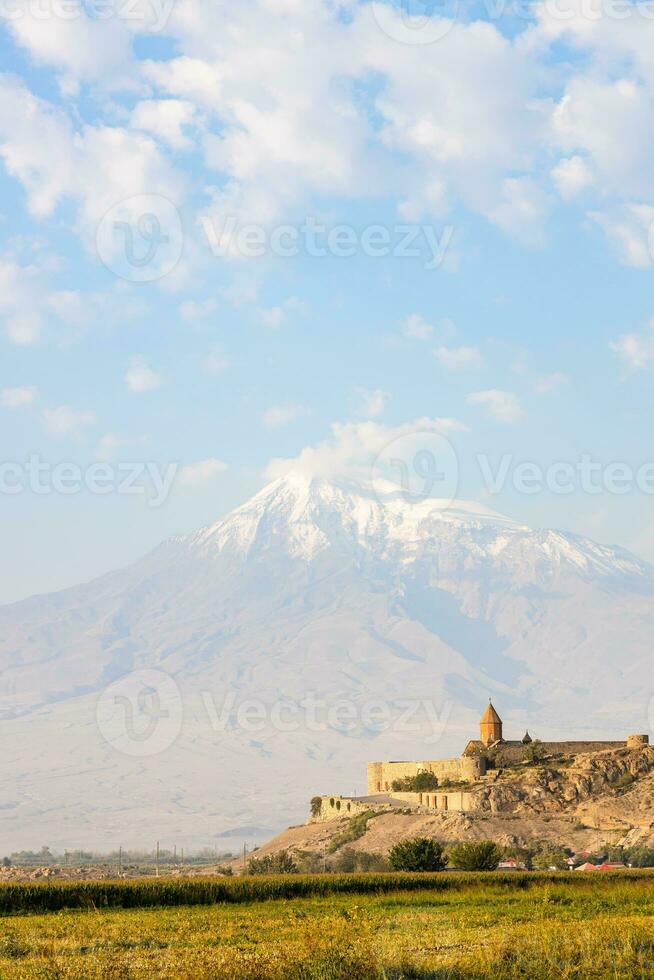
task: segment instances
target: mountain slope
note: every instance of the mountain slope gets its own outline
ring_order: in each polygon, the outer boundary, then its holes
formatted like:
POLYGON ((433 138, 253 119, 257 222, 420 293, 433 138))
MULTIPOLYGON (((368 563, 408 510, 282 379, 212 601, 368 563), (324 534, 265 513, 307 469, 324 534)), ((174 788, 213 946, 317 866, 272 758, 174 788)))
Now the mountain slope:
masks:
MULTIPOLYGON (((6 839, 28 845, 44 835, 64 845, 147 841, 154 832, 182 844, 206 844, 225 831, 255 838, 306 812, 306 798, 317 791, 353 792, 368 758, 421 757, 456 753, 475 731, 480 707, 492 692, 515 735, 528 724, 537 734, 622 735, 628 730, 646 729, 654 613, 654 569, 628 553, 556 531, 533 531, 478 505, 458 503, 447 509, 434 500, 410 501, 394 490, 309 479, 293 474, 268 486, 230 516, 196 534, 170 540, 135 565, 56 595, 34 598, 0 609, 0 731, 3 745, 0 826, 6 839), (127 755, 108 742, 95 713, 116 695, 109 685, 131 672, 153 669, 172 676, 179 694, 179 734, 156 754, 142 753, 137 738, 127 755)), ((151 705, 131 689, 137 725, 147 726, 151 705)), ((125 726, 125 704, 117 702, 113 724, 125 726)))

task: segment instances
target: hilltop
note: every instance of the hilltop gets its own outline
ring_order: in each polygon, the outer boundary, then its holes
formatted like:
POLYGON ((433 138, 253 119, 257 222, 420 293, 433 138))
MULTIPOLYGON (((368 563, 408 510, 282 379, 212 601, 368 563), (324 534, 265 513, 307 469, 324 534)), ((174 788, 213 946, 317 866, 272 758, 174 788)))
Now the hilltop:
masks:
MULTIPOLYGON (((505 846, 530 847, 542 844, 567 846, 576 851, 597 850, 607 845, 654 846, 654 747, 644 746, 637 749, 620 749, 589 753, 572 758, 556 757, 490 773, 488 778, 467 788, 477 799, 476 808, 469 812, 434 812, 388 795, 371 796, 357 801, 357 813, 376 814, 362 826, 362 836, 336 847, 339 838, 347 834, 352 818, 346 816, 328 820, 310 816, 305 825, 290 828, 268 842, 256 852, 258 857, 288 850, 293 853, 338 854, 345 846, 370 854, 385 856, 390 848, 400 840, 420 836, 432 837, 443 842, 491 839, 505 846)), ((238 859, 232 865, 238 870, 243 864, 238 859)))

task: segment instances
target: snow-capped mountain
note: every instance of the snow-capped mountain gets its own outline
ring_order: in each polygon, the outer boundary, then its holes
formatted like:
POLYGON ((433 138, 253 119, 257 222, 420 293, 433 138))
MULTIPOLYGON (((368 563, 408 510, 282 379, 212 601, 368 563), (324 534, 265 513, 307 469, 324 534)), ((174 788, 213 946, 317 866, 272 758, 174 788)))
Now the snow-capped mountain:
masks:
POLYGON ((1 761, 0 838, 6 847, 50 842, 64 846, 147 843, 152 836, 186 846, 256 837, 305 815, 307 799, 316 792, 362 789, 366 759, 431 757, 458 752, 475 731, 479 711, 491 693, 512 732, 617 736, 648 729, 649 698, 653 695, 654 568, 626 552, 558 531, 533 531, 482 506, 408 497, 390 486, 373 488, 290 475, 274 482, 226 518, 196 534, 170 540, 136 564, 85 585, 0 608, 0 711, 1 761))

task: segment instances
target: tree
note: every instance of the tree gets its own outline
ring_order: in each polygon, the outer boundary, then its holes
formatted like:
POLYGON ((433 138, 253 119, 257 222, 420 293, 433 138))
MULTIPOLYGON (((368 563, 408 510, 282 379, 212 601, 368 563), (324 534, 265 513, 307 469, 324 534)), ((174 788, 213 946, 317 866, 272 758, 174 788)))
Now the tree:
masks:
POLYGON ((568 856, 564 850, 560 848, 553 847, 551 848, 545 848, 535 854, 532 860, 534 868, 538 870, 548 870, 553 868, 557 870, 566 870, 568 867, 568 856))
POLYGON ((633 867, 639 868, 654 867, 654 849, 642 846, 629 849, 626 853, 627 862, 633 867))
POLYGON ((273 855, 268 855, 261 858, 252 858, 248 863, 247 869, 248 873, 252 875, 293 874, 298 872, 297 865, 287 851, 281 851, 273 855))
POLYGON ((310 804, 311 808, 311 814, 315 817, 319 815, 321 811, 322 805, 322 798, 319 796, 314 796, 311 800, 310 804))
POLYGON ((420 837, 411 840, 401 841, 389 850, 389 859, 392 869, 398 871, 424 872, 429 871, 441 871, 447 866, 447 860, 443 854, 443 846, 438 842, 429 838, 420 837))
POLYGON ((537 763, 542 761, 546 755, 546 751, 539 739, 535 739, 532 743, 528 745, 525 751, 525 758, 532 763, 537 763))
POLYGON ((459 844, 451 848, 448 853, 450 861, 458 870, 471 871, 490 871, 495 870, 502 856, 502 849, 492 841, 473 841, 459 844))
POLYGON ((391 787, 394 792, 426 792, 437 789, 438 785, 438 781, 435 775, 429 771, 423 771, 414 776, 409 776, 398 779, 392 781, 391 787))

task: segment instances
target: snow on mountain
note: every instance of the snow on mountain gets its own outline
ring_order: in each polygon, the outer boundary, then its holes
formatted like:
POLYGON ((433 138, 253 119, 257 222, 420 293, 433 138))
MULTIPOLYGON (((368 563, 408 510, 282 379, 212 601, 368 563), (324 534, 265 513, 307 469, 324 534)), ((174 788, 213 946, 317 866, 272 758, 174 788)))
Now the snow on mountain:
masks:
POLYGON ((654 626, 654 568, 626 552, 558 531, 533 531, 477 504, 411 498, 394 488, 310 479, 292 473, 271 484, 228 517, 193 535, 171 539, 133 566, 55 595, 35 597, 0 609, 1 835, 5 848, 53 842, 63 846, 147 843, 153 835, 185 847, 257 837, 304 816, 308 798, 316 792, 363 789, 364 764, 370 758, 433 757, 458 751, 476 728, 479 710, 491 693, 512 732, 613 736, 648 729, 654 626))

